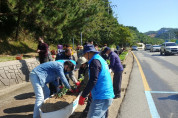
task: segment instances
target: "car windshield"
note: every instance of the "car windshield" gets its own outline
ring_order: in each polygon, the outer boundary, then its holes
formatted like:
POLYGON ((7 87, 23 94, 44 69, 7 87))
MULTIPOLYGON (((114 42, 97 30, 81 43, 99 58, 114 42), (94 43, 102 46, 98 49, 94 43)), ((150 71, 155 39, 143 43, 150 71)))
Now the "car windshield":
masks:
POLYGON ((152 47, 161 47, 159 45, 155 45, 152 47))
POLYGON ((166 43, 166 46, 176 46, 176 43, 166 43))
POLYGON ((138 46, 133 46, 131 47, 136 48, 138 46))

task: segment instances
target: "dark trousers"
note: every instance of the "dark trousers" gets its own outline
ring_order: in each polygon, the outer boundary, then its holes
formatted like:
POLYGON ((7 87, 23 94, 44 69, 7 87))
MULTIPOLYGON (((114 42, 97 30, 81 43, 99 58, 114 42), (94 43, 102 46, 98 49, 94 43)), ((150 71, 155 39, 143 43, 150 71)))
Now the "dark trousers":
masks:
POLYGON ((41 57, 39 56, 40 65, 41 64, 47 62, 48 62, 48 57, 41 57))
POLYGON ((114 72, 113 83, 114 92, 115 96, 120 96, 121 90, 122 74, 123 71, 116 71, 118 72, 114 72))

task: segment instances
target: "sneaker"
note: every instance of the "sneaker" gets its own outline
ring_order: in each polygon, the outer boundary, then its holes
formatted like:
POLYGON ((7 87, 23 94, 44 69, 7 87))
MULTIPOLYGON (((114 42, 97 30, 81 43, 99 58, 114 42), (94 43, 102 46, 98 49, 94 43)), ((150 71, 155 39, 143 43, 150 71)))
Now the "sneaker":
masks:
POLYGON ((121 95, 117 95, 113 98, 116 99, 121 97, 121 95))

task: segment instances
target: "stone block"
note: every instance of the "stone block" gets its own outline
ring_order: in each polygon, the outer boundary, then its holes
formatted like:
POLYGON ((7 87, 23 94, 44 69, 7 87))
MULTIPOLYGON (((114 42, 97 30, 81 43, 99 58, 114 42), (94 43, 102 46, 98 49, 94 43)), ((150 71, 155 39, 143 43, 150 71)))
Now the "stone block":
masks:
POLYGON ((16 79, 16 77, 15 73, 10 73, 12 79, 16 79))
POLYGON ((7 67, 9 67, 9 69, 13 70, 13 68, 14 70, 13 65, 7 67))
POLYGON ((0 76, 4 79, 8 78, 7 77, 6 73, 0 73, 0 76))
POLYGON ((11 79, 11 74, 10 73, 6 73, 7 78, 10 79, 11 79))
POLYGON ((10 69, 6 66, 2 68, 4 68, 4 70, 8 70, 10 69))
POLYGON ((5 78, 1 78, 0 81, 1 85, 5 86, 9 86, 9 79, 7 78, 3 79, 5 78))
POLYGON ((16 79, 10 79, 9 82, 9 86, 11 86, 17 84, 16 81, 16 79))

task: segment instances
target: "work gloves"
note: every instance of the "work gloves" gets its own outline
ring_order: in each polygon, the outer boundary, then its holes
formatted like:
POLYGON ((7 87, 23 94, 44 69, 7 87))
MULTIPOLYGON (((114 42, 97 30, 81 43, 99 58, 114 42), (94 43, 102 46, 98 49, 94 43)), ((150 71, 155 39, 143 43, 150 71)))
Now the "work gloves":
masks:
POLYGON ((80 86, 80 82, 76 82, 75 84, 76 86, 80 86))
POLYGON ((80 96, 79 100, 79 104, 82 105, 84 105, 85 99, 84 97, 80 96))

